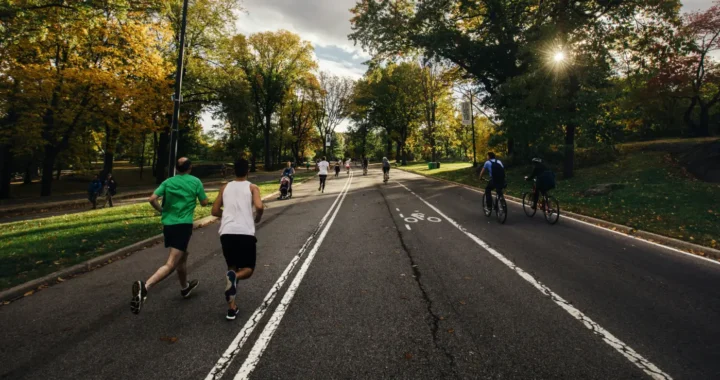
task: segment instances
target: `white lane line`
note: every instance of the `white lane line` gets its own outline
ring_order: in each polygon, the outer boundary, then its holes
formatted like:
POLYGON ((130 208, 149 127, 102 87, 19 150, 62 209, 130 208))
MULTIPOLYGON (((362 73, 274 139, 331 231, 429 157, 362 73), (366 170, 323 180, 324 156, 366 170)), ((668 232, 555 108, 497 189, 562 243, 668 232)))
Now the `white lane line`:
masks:
POLYGON ((400 211, 399 208, 395 208, 397 209, 395 210, 399 212, 400 211))
MULTIPOLYGON (((571 216, 562 215, 563 218, 571 221, 589 226, 594 228, 613 233, 620 236, 666 249, 695 259, 699 259, 720 266, 720 261, 712 259, 688 252, 669 246, 628 234, 605 227, 584 221, 571 216)), ((452 186, 461 187, 467 190, 479 193, 484 195, 483 191, 479 189, 468 187, 467 185, 451 184, 452 186)), ((523 203, 505 198, 507 202, 516 204, 522 206, 523 203)), ((432 180, 432 178, 424 177, 427 178, 432 180)))
POLYGON ((406 230, 411 230, 411 227, 407 224, 405 224, 405 227, 408 229, 406 230))
POLYGON ((404 218, 404 215, 401 213, 398 215, 402 218, 404 218))
POLYGON ((536 288, 543 294, 549 296, 551 300, 572 316, 583 323, 583 325, 597 335, 601 337, 603 341, 627 358, 631 362, 641 369, 652 378, 658 380, 672 380, 671 376, 665 373, 652 363, 639 354, 626 344, 606 330, 557 294, 548 287, 537 280, 531 275, 516 265, 475 235, 469 232, 463 227, 403 184, 396 182, 436 212, 454 226, 504 264, 514 271, 520 276, 536 288))
MULTIPOLYGON (((337 214, 348 192, 349 191, 345 191, 342 196, 330 219, 326 225, 309 253, 307 258, 303 263, 279 304, 253 346, 247 358, 234 378, 236 380, 247 379, 258 363, 279 325, 308 269, 334 221, 337 214)), ((351 184, 353 176, 351 174, 349 178, 351 184)))
POLYGON ((348 178, 343 188, 331 206, 323 217, 314 231, 308 238, 295 256, 266 295, 261 305, 255 311, 221 357, 205 379, 208 380, 213 380, 221 378, 234 358, 240 351, 242 347, 257 326, 272 302, 289 277, 289 275, 293 270, 313 240, 319 233, 340 199, 348 191, 351 180, 348 178))

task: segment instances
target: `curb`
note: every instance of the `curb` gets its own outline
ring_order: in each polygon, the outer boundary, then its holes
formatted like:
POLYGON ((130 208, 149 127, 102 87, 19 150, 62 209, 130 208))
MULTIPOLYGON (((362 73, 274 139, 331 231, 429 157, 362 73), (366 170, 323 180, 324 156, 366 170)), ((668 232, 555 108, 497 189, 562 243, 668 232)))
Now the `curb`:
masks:
MULTIPOLYGON (((136 252, 155 245, 163 240, 163 235, 160 234, 119 249, 101 256, 90 259, 84 262, 52 273, 42 277, 24 283, 0 292, 0 305, 5 305, 11 302, 27 296, 31 295, 35 292, 65 281, 67 281, 63 278, 70 278, 75 276, 107 265, 115 261, 124 259, 136 252)), ((211 215, 193 222, 193 229, 197 229, 202 228, 215 222, 219 219, 211 215)), ((277 191, 262 198, 263 201, 276 197, 280 194, 277 191)))
MULTIPOLYGON (((72 200, 44 203, 19 205, 0 208, 0 216, 19 213, 23 214, 37 212, 37 211, 57 209, 76 206, 81 206, 89 204, 88 199, 75 199, 77 200, 72 200)), ((112 198, 118 200, 146 195, 148 196, 152 193, 153 189, 148 189, 148 190, 128 192, 119 194, 112 198)), ((214 181, 212 182, 203 183, 203 186, 210 186, 221 185, 227 181, 214 181)))
MULTIPOLYGON (((645 231, 635 229, 631 227, 567 211, 562 211, 561 215, 570 219, 591 224, 613 232, 617 232, 627 236, 635 238, 674 249, 716 262, 720 262, 720 250, 715 249, 645 231)), ((414 174, 438 181, 461 187, 484 194, 481 189, 457 182, 435 177, 399 168, 398 169, 408 173, 414 174)), ((522 199, 512 196, 506 195, 505 198, 516 203, 522 204, 522 199)))

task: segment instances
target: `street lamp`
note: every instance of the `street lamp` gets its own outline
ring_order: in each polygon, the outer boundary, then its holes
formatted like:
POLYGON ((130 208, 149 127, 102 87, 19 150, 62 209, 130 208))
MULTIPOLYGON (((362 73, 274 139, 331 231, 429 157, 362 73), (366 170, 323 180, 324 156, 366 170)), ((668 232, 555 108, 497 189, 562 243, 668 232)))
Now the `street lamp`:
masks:
POLYGON ((179 121, 180 107, 182 100, 181 91, 184 66, 184 54, 188 0, 183 0, 182 17, 181 24, 179 52, 176 69, 176 73, 175 92, 173 98, 174 107, 170 131, 170 148, 168 168, 168 178, 175 176, 178 136, 178 125, 179 121))

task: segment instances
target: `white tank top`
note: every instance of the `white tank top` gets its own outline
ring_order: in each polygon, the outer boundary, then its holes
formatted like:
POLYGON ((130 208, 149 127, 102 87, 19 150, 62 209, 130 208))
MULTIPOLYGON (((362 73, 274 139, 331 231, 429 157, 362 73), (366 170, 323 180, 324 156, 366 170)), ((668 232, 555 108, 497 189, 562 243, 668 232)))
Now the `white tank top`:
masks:
POLYGON ((252 195, 250 188, 251 182, 247 181, 231 181, 226 186, 223 193, 223 211, 219 233, 221 235, 230 234, 255 236, 255 226, 253 214, 252 195))

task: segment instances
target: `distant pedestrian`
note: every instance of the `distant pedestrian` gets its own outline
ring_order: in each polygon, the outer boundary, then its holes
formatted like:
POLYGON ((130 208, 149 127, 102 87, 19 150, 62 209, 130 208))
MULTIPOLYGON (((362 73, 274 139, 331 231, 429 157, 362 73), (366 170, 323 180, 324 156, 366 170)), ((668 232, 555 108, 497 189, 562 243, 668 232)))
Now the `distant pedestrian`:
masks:
POLYGON ((103 184, 100 180, 99 175, 95 175, 88 188, 88 198, 92 205, 92 209, 97 209, 97 199, 101 192, 103 188, 103 184))
POLYGON ((186 262, 189 254, 188 247, 193 228, 193 218, 197 199, 203 207, 208 205, 208 198, 204 191, 202 183, 198 178, 191 175, 192 163, 188 158, 182 157, 177 162, 176 166, 178 174, 164 181, 155 191, 149 199, 150 204, 162 215, 163 232, 166 248, 169 248, 169 255, 166 264, 161 267, 146 281, 137 281, 133 283, 132 290, 131 311, 135 314, 139 313, 147 297, 148 290, 154 285, 163 280, 176 270, 181 287, 181 296, 187 298, 200 282, 194 279, 188 282, 186 262), (158 202, 159 197, 163 197, 162 207, 158 202))
POLYGON ((219 231, 223 253, 227 265, 225 297, 229 307, 225 319, 234 320, 239 312, 235 299, 237 292, 237 281, 251 278, 256 265, 256 250, 255 223, 259 223, 263 214, 264 208, 258 187, 247 180, 249 164, 245 159, 238 159, 235 163, 235 179, 221 188, 212 208, 212 215, 221 219, 221 223, 219 231), (253 206, 255 210, 255 216, 253 216, 253 206))
POLYGON ((108 173, 107 178, 103 184, 103 188, 105 196, 105 200, 103 204, 103 209, 109 203, 109 207, 113 207, 113 198, 117 192, 117 183, 113 177, 111 173, 108 173))
POLYGON ((319 182, 320 182, 318 190, 324 193, 325 185, 328 174, 328 170, 330 165, 327 161, 325 156, 323 156, 321 161, 317 163, 317 166, 319 178, 319 182))
POLYGON ((338 177, 340 172, 340 160, 336 161, 334 169, 335 169, 335 177, 338 177))

